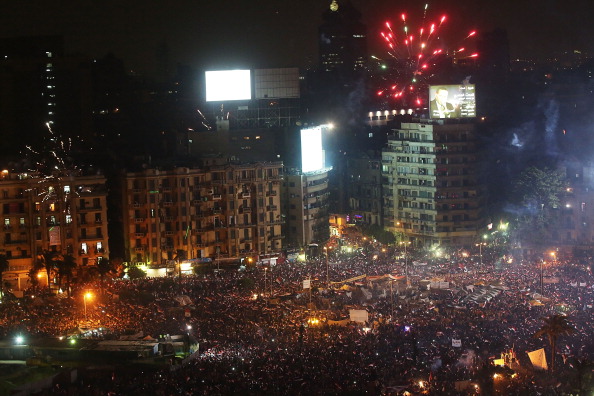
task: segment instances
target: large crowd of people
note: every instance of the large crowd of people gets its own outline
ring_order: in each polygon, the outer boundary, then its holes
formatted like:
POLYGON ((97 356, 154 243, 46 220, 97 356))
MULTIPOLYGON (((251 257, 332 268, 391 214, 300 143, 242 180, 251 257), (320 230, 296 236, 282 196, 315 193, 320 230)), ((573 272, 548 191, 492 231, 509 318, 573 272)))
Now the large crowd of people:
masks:
POLYGON ((35 336, 65 335, 85 319, 114 337, 133 331, 154 337, 164 334, 186 334, 198 347, 196 352, 182 363, 155 370, 114 369, 111 373, 89 373, 68 387, 53 387, 46 394, 113 395, 192 395, 241 394, 252 395, 347 394, 507 394, 568 394, 589 383, 592 368, 582 374, 583 362, 594 361, 593 328, 594 283, 591 258, 562 257, 548 258, 507 258, 486 254, 479 259, 452 253, 447 259, 424 258, 410 249, 406 257, 377 247, 352 255, 333 254, 330 258, 310 259, 304 263, 286 261, 271 267, 240 268, 232 267, 184 277, 105 281, 76 290, 73 298, 35 298, 26 303, 12 300, 0 305, 0 330, 6 337, 18 331, 35 336), (533 336, 543 325, 543 318, 555 314, 565 314, 575 331, 558 337, 556 370, 551 376, 535 370, 526 352, 544 348, 550 365, 551 347, 546 339, 533 336), (86 318, 81 308, 81 294, 88 289, 96 290, 97 298, 86 304, 86 318), (349 321, 351 309, 368 311, 367 322, 349 321), (504 353, 511 357, 505 369, 492 364, 504 353), (311 280, 310 288, 304 289, 304 280, 311 280), (367 275, 349 282, 341 281, 367 275))

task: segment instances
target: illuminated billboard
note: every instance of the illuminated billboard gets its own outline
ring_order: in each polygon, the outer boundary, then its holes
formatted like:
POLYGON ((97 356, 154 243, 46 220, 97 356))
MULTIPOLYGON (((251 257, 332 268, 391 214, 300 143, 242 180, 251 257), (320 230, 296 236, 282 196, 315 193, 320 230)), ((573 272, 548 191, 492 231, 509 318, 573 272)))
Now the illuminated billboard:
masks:
POLYGON ((429 86, 430 101, 429 108, 430 118, 434 119, 455 118, 469 118, 476 117, 475 84, 467 84, 465 85, 449 85, 429 86))
POLYGON ((223 71, 205 71, 206 102, 218 101, 249 100, 252 98, 251 91, 251 75, 250 70, 227 70, 223 71))
POLYGON ((316 127, 301 129, 301 143, 302 171, 303 173, 320 170, 324 168, 324 155, 322 147, 322 129, 321 125, 316 127))

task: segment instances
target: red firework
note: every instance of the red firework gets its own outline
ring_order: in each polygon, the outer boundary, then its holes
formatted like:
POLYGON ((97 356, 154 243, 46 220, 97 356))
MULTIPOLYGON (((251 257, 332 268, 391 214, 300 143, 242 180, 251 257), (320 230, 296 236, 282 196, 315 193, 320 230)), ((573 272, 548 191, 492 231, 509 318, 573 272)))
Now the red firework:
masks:
MULTIPOLYGON (((428 5, 425 5, 422 21, 420 27, 411 27, 407 20, 407 16, 404 12, 400 16, 400 22, 398 28, 389 21, 385 22, 385 29, 380 33, 383 41, 386 46, 389 59, 385 60, 372 56, 380 64, 382 69, 388 69, 388 75, 384 77, 387 86, 377 91, 378 96, 400 101, 409 105, 422 106, 426 99, 428 80, 434 73, 434 69, 440 58, 451 57, 456 59, 475 58, 479 55, 475 53, 466 56, 466 48, 461 46, 456 50, 448 50, 440 36, 443 26, 448 18, 444 14, 436 22, 427 22, 426 17, 428 5)), ((466 40, 476 35, 476 31, 471 31, 462 41, 466 40)))

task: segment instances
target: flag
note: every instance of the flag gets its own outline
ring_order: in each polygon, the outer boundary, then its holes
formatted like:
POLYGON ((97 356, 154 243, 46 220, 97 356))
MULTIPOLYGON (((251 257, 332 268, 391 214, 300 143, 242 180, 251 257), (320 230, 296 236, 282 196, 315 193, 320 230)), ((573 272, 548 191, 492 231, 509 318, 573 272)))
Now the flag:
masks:
POLYGON ((452 339, 452 346, 455 347, 461 347, 461 339, 452 339))
POLYGON ((542 347, 541 349, 533 351, 528 353, 529 358, 535 369, 547 370, 548 368, 544 349, 542 347))

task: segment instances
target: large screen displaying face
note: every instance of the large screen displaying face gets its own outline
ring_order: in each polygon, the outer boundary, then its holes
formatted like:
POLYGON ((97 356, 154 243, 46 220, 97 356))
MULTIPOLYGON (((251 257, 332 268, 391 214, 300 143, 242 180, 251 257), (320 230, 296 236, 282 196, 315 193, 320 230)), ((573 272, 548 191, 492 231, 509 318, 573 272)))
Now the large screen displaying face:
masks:
POLYGON ((319 126, 301 130, 301 145, 302 167, 302 171, 303 173, 319 170, 324 168, 324 155, 322 147, 322 128, 319 126))
POLYGON ((206 102, 218 101, 249 100, 252 98, 251 91, 251 75, 250 70, 227 70, 223 71, 205 71, 206 102))
POLYGON ((455 118, 469 118, 476 117, 475 84, 467 84, 465 85, 449 85, 429 86, 429 93, 430 99, 429 108, 430 118, 434 119, 455 118))

